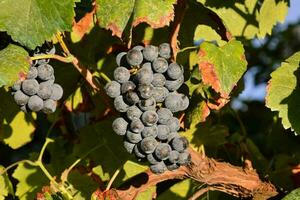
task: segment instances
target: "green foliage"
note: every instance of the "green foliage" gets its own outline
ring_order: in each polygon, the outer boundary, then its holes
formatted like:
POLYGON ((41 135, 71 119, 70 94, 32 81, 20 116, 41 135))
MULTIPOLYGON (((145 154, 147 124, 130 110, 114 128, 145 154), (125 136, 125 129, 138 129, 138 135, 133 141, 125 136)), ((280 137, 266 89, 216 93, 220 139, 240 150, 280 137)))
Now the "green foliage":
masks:
POLYGON ((266 34, 270 34, 273 27, 277 22, 283 22, 287 13, 288 7, 288 2, 284 0, 277 1, 275 0, 267 0, 263 1, 262 6, 259 5, 259 1, 255 0, 247 0, 242 2, 238 1, 231 0, 226 2, 226 3, 218 1, 198 0, 200 2, 206 7, 210 9, 218 15, 224 23, 229 32, 233 36, 241 36, 250 39, 256 36, 263 38, 266 34))
POLYGON ((66 1, 54 0, 49 1, 47 0, 30 0, 4 1, 2 0, 0 9, 0 31, 6 31, 16 41, 32 49, 39 45, 43 44, 45 40, 49 40, 59 31, 70 31, 74 14, 74 9, 73 11, 74 4, 74 0, 64 0, 66 1))
POLYGON ((169 24, 169 22, 173 19, 174 13, 173 8, 173 4, 177 2, 174 0, 151 0, 153 1, 145 0, 134 0, 124 1, 120 0, 112 2, 108 0, 97 0, 97 8, 98 6, 97 15, 98 19, 100 23, 100 26, 111 30, 113 35, 121 37, 124 30, 127 24, 130 23, 129 26, 136 26, 143 22, 148 23, 151 27, 155 28, 159 28, 169 24))
POLYGON ((12 44, 0 51, 0 87, 6 85, 10 86, 28 71, 29 67, 28 53, 22 48, 18 46, 12 44))
MULTIPOLYGON (((12 183, 11 183, 7 174, 8 173, 4 173, 3 175, 0 176, 0 200, 4 200, 7 195, 10 194, 14 194, 12 183)), ((2 166, 0 166, 0 173, 2 174, 2 172, 5 168, 2 166)))
POLYGON ((225 45, 220 48, 213 44, 205 42, 206 43, 201 44, 200 49, 199 56, 200 54, 199 65, 202 76, 203 83, 210 85, 215 91, 220 93, 222 97, 228 97, 231 91, 246 70, 247 63, 244 57, 244 50, 242 44, 238 41, 233 40, 229 42, 225 45))
POLYGON ((18 165, 13 174, 13 177, 19 181, 19 182, 16 187, 16 196, 21 200, 23 200, 34 199, 37 192, 39 192, 43 186, 48 185, 49 185, 49 183, 48 179, 47 179, 39 168, 35 166, 31 166, 27 164, 23 163, 22 163, 18 165))
POLYGON ((12 149, 16 149, 28 143, 32 140, 33 134, 35 127, 34 123, 36 118, 36 114, 32 112, 32 114, 21 112, 16 104, 11 104, 13 100, 12 96, 4 89, 0 87, 1 94, 2 104, 0 104, 0 140, 11 147, 12 149), (7 108, 10 108, 10 112, 7 112, 7 108))
POLYGON ((300 52, 296 53, 281 64, 281 66, 271 74, 271 79, 268 85, 266 101, 266 105, 273 111, 279 111, 279 117, 282 118, 282 123, 285 129, 291 128, 296 134, 300 132, 300 125, 298 120, 300 116, 298 111, 300 106, 299 99, 300 92, 299 91, 299 84, 300 76, 299 72, 300 52))
POLYGON ((284 197, 283 200, 295 200, 299 199, 300 193, 300 188, 294 190, 293 191, 284 197))

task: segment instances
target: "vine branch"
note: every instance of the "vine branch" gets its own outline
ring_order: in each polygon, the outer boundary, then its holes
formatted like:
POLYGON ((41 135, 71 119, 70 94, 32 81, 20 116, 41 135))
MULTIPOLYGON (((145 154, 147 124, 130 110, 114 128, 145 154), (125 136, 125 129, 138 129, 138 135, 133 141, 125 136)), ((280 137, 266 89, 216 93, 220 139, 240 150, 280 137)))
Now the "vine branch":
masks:
MULTIPOLYGON (((191 178, 197 182, 206 184, 209 190, 215 190, 223 192, 239 198, 267 199, 278 194, 274 186, 270 183, 261 181, 255 170, 245 169, 241 167, 237 167, 225 162, 220 162, 207 157, 192 150, 190 150, 192 163, 190 165, 181 167, 175 171, 168 171, 160 175, 155 175, 148 170, 147 172, 140 174, 135 177, 126 185, 117 189, 111 189, 108 195, 114 199, 130 200, 134 200, 138 193, 145 191, 148 188, 161 182, 171 179, 180 179, 191 178)), ((202 191, 195 195, 199 195, 206 191, 202 191)))

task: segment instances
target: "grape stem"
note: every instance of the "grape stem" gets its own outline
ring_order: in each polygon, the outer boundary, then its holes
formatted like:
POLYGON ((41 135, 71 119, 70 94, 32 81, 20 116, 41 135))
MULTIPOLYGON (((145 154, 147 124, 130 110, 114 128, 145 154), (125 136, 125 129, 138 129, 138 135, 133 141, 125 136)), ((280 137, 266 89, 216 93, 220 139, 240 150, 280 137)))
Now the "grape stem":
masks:
POLYGON ((107 186, 105 191, 108 191, 111 187, 114 181, 120 172, 120 169, 117 169, 110 180, 107 186))
POLYGON ((74 56, 70 56, 64 57, 59 55, 53 54, 46 54, 44 55, 40 55, 32 57, 30 57, 31 60, 34 61, 32 60, 48 59, 55 59, 65 63, 72 63, 74 59, 74 56))
POLYGON ((34 162, 30 160, 21 160, 19 161, 14 163, 10 165, 4 169, 0 172, 0 176, 1 176, 7 172, 7 171, 16 166, 22 163, 26 163, 32 166, 36 166, 38 165, 34 162))
POLYGON ((103 146, 103 142, 102 144, 97 145, 91 149, 82 156, 79 158, 74 162, 73 163, 73 164, 64 171, 61 176, 61 179, 63 183, 67 181, 68 175, 73 168, 83 160, 81 159, 83 159, 88 156, 88 155, 102 146, 103 146))
MULTIPOLYGON (((74 57, 73 58, 71 63, 73 64, 73 65, 85 79, 95 92, 103 92, 103 90, 100 90, 100 84, 94 79, 92 74, 86 67, 82 66, 77 58, 71 54, 69 50, 62 37, 61 33, 56 34, 56 36, 59 43, 67 57, 70 56, 74 57)), ((110 104, 110 102, 107 95, 106 95, 104 91, 104 102, 107 107, 111 107, 110 104)))
POLYGON ((45 143, 44 143, 39 155, 38 160, 34 162, 35 164, 35 166, 37 166, 42 170, 45 175, 55 186, 58 189, 64 194, 68 196, 69 199, 73 199, 73 197, 67 190, 63 185, 61 185, 58 183, 56 181, 43 164, 42 159, 47 146, 49 145, 47 144, 54 142, 54 140, 50 138, 46 138, 45 143))
POLYGON ((107 75, 102 72, 100 72, 100 76, 107 82, 111 82, 111 80, 107 75))

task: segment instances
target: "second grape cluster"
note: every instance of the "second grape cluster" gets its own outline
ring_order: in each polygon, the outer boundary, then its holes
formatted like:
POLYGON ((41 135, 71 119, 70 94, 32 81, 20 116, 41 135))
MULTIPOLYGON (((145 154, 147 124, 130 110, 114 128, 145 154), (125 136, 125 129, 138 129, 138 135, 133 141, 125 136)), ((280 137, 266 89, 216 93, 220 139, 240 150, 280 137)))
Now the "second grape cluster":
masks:
POLYGON ((188 142, 186 138, 179 135, 180 123, 178 119, 172 114, 180 111, 184 111, 189 105, 189 98, 183 94, 176 92, 184 82, 183 69, 179 64, 170 61, 171 55, 171 49, 169 43, 162 43, 159 47, 151 45, 145 47, 141 46, 136 46, 127 52, 122 52, 117 55, 116 61, 118 66, 114 71, 114 80, 108 83, 105 87, 106 93, 112 98, 114 98, 114 107, 122 115, 113 121, 112 128, 119 135, 124 136, 124 147, 129 153, 133 153, 140 159, 147 159, 151 165, 150 168, 152 172, 157 174, 165 172, 167 170, 174 170, 183 165, 189 164, 191 158, 187 150, 188 142))

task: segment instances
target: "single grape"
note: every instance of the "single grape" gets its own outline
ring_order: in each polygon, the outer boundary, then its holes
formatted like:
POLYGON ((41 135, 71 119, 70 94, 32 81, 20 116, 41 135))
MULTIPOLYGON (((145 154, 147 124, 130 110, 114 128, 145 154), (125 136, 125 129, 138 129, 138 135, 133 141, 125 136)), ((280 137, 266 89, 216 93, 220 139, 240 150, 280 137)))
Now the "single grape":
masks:
POLYGON ((29 100, 29 96, 28 96, 25 94, 20 90, 19 90, 15 92, 14 97, 15 102, 19 105, 23 105, 27 104, 28 100, 29 100))
POLYGON ((168 144, 170 142, 175 138, 181 137, 180 136, 178 132, 171 132, 168 136, 167 140, 168 144))
POLYGON ((153 76, 152 85, 156 87, 163 87, 165 85, 166 79, 164 75, 160 73, 154 73, 153 76))
POLYGON ((125 140, 124 141, 123 143, 125 148, 128 153, 132 154, 133 151, 135 146, 137 145, 132 143, 131 143, 125 140))
POLYGON ((30 67, 30 68, 27 74, 26 78, 29 79, 36 79, 38 75, 38 71, 36 67, 30 67))
POLYGON ((120 52, 116 57, 116 62, 118 66, 126 66, 127 63, 126 58, 126 54, 128 53, 124 52, 120 52))
POLYGON ((154 98, 152 97, 148 98, 150 99, 140 100, 138 103, 138 107, 143 111, 151 110, 155 110, 156 104, 156 102, 154 98))
POLYGON ((131 49, 139 50, 137 51, 141 51, 145 48, 143 46, 139 45, 136 46, 131 49))
POLYGON ((141 64, 143 60, 143 55, 141 51, 134 49, 132 49, 128 51, 126 56, 127 62, 129 65, 133 66, 137 66, 141 64))
POLYGON ((170 152, 169 159, 168 157, 169 162, 174 164, 178 162, 179 158, 179 154, 181 153, 177 152, 179 151, 173 150, 170 152))
POLYGON ((24 93, 31 96, 36 94, 38 92, 39 88, 39 84, 37 80, 33 79, 27 79, 29 80, 24 80, 22 83, 22 89, 24 93))
POLYGON ((135 77, 138 83, 141 84, 151 84, 151 83, 153 79, 153 72, 151 68, 151 63, 145 63, 141 69, 139 69, 135 77))
POLYGON ((133 91, 136 87, 136 86, 132 81, 128 81, 124 83, 123 83, 121 87, 121 93, 123 94, 129 91, 133 91))
POLYGON ((142 140, 142 137, 140 133, 135 133, 128 130, 127 129, 126 136, 127 140, 132 143, 136 144, 142 140))
POLYGON ((164 104, 165 102, 165 107, 169 109, 170 111, 174 113, 180 111, 182 107, 181 95, 180 95, 177 93, 170 93, 165 99, 164 104))
POLYGON ((176 80, 180 78, 182 75, 183 77, 183 71, 181 67, 182 66, 180 66, 176 63, 172 63, 168 66, 167 73, 168 77, 174 80, 176 80))
POLYGON ((140 119, 136 119, 134 120, 130 123, 130 127, 131 131, 133 131, 135 133, 141 133, 143 131, 144 127, 144 126, 141 120, 140 119))
POLYGON ((159 56, 164 57, 162 58, 169 59, 171 56, 171 48, 169 44, 167 43, 163 43, 159 45, 159 56))
POLYGON ((108 82, 105 86, 105 90, 107 95, 112 98, 115 98, 120 95, 120 93, 121 85, 116 81, 110 81, 112 82, 108 82))
POLYGON ((144 127, 143 132, 142 130, 142 135, 144 138, 149 137, 154 137, 154 139, 157 135, 157 130, 158 132, 157 127, 157 125, 152 125, 154 126, 148 126, 144 127))
POLYGON ((160 103, 164 101, 165 99, 169 94, 169 92, 167 88, 163 87, 154 87, 152 91, 152 95, 156 101, 156 102, 160 103))
POLYGON ((123 83, 129 80, 130 78, 130 73, 128 69, 124 67, 117 67, 114 71, 114 79, 120 83, 123 83))
POLYGON ((184 82, 184 76, 182 75, 176 80, 166 80, 165 87, 170 91, 175 91, 179 89, 184 82))
POLYGON ((61 99, 63 95, 63 91, 62 87, 58 84, 54 83, 52 86, 52 93, 50 98, 53 100, 57 101, 61 99))
POLYGON ((140 97, 146 99, 150 98, 152 95, 153 86, 151 85, 141 84, 143 85, 139 85, 138 90, 140 97))
POLYGON ((156 164, 160 162, 161 161, 157 159, 154 154, 147 154, 146 159, 147 157, 148 162, 151 164, 156 164))
POLYGON ((55 112, 57 104, 57 102, 51 99, 48 99, 43 102, 43 106, 42 111, 46 114, 50 114, 55 112))
POLYGON ((151 110, 149 111, 145 111, 142 115, 141 119, 144 124, 144 125, 149 126, 151 126, 156 124, 158 120, 158 116, 156 112, 151 110))
POLYGON ((161 108, 157 110, 157 114, 159 119, 158 120, 159 123, 162 124, 169 125, 168 122, 171 118, 172 120, 173 115, 171 111, 169 109, 165 108, 161 108))
POLYGON ((186 110, 187 109, 189 105, 189 101, 188 97, 182 94, 181 95, 181 103, 182 101, 181 106, 181 111, 186 110))
POLYGON ((50 77, 54 74, 54 70, 52 66, 48 64, 41 64, 43 65, 39 65, 37 68, 38 72, 38 78, 42 80, 48 80, 52 78, 50 77))
POLYGON ((124 102, 123 96, 119 95, 121 96, 116 97, 114 100, 114 105, 115 109, 119 112, 126 112, 128 110, 129 106, 129 105, 124 102))
POLYGON ((190 164, 191 160, 191 155, 186 151, 181 153, 180 152, 178 159, 178 164, 186 166, 186 165, 190 164))
POLYGON ((155 151, 155 155, 158 159, 163 160, 169 159, 168 158, 170 154, 171 150, 171 149, 170 145, 165 143, 159 143, 156 148, 155 151))
POLYGON ((172 140, 171 144, 174 150, 179 151, 177 152, 182 152, 187 149, 188 145, 189 144, 187 139, 184 137, 176 137, 172 140))
POLYGON ((45 86, 48 85, 46 86, 51 86, 52 88, 52 84, 53 85, 55 80, 53 79, 49 79, 49 80, 41 82, 40 83, 40 87, 41 85, 45 86))
POLYGON ((162 73, 166 72, 168 68, 168 63, 166 59, 160 57, 156 59, 155 59, 152 64, 153 69, 155 72, 162 73))
POLYGON ((13 84, 12 89, 13 91, 17 91, 21 89, 22 82, 23 81, 19 80, 17 81, 13 84))
POLYGON ((174 117, 170 118, 172 119, 169 119, 167 123, 171 132, 175 132, 179 130, 180 128, 180 122, 178 118, 174 117))
POLYGON ((44 84, 41 83, 39 86, 39 91, 37 93, 38 96, 45 100, 45 99, 49 99, 52 95, 52 90, 53 92, 52 87, 53 87, 52 85, 44 84))
POLYGON ((179 168, 180 166, 179 165, 175 163, 176 164, 169 163, 167 164, 166 165, 167 169, 171 171, 173 171, 179 168))
POLYGON ((160 162, 156 164, 150 166, 150 170, 155 174, 161 174, 167 170, 167 168, 165 164, 163 163, 165 162, 160 162))
POLYGON ((139 119, 141 117, 142 113, 142 112, 137 106, 133 105, 134 106, 129 107, 126 113, 128 119, 131 120, 139 119))
POLYGON ((155 149, 158 144, 155 138, 153 137, 147 137, 145 138, 141 141, 140 146, 141 149, 144 153, 149 154, 153 153, 155 149))
POLYGON ((143 154, 139 146, 140 145, 135 145, 134 150, 134 154, 139 158, 145 158, 146 156, 144 153, 143 154))
POLYGON ((35 95, 33 96, 31 96, 28 101, 28 105, 27 103, 29 109, 32 111, 36 112, 40 111, 43 107, 43 101, 39 96, 35 95))
POLYGON ((128 124, 128 123, 124 118, 120 117, 119 117, 115 119, 112 124, 112 128, 115 133, 119 135, 125 135, 127 130, 128 124))
POLYGON ((159 140, 167 140, 168 138, 168 136, 170 133, 169 127, 166 125, 161 125, 161 124, 157 126, 158 130, 157 137, 159 140))
POLYGON ((145 60, 150 61, 154 61, 158 56, 158 49, 157 47, 152 45, 150 45, 146 46, 143 50, 143 56, 145 60))
POLYGON ((126 94, 124 99, 127 104, 132 105, 137 103, 141 100, 140 99, 137 93, 133 91, 128 91, 126 94))

